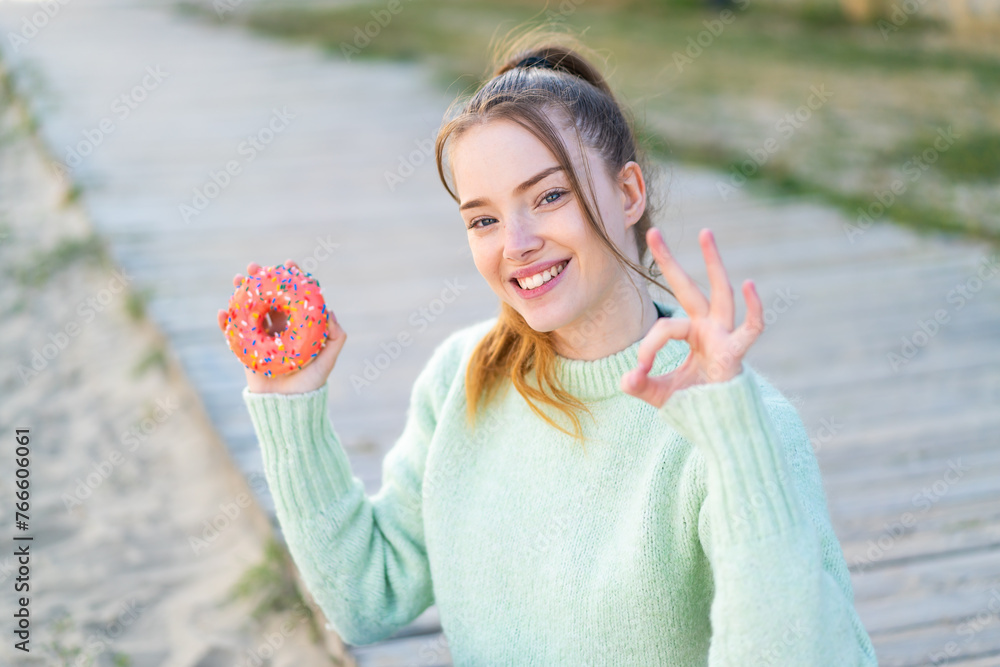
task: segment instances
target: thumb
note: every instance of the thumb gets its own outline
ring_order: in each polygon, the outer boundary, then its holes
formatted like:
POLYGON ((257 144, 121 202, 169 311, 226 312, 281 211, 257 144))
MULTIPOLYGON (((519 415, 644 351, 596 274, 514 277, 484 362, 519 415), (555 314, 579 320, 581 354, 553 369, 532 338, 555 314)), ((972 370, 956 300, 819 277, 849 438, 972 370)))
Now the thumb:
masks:
POLYGON ((315 359, 319 366, 332 370, 341 351, 346 341, 347 335, 336 320, 331 314, 328 326, 328 337, 324 346, 315 359))
POLYGON ((623 392, 630 395, 645 401, 650 402, 651 396, 655 391, 654 384, 648 374, 648 370, 638 367, 624 374, 621 379, 620 386, 623 392))

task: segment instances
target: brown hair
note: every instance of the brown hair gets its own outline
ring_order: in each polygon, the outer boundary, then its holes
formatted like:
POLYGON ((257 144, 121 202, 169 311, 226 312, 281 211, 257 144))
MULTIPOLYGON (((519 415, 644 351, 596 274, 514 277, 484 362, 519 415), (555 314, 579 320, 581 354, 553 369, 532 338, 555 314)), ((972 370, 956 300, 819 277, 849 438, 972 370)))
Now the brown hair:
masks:
MULTIPOLYGON (((446 179, 443 157, 448 139, 456 139, 471 127, 502 119, 518 123, 546 145, 566 172, 573 193, 583 193, 567 149, 549 116, 556 110, 576 128, 591 196, 596 204, 588 159, 582 149, 584 144, 601 156, 602 167, 614 178, 628 161, 635 161, 647 172, 646 160, 639 152, 632 121, 615 98, 602 74, 581 53, 590 52, 569 34, 536 28, 494 47, 492 74, 467 101, 455 100, 438 135, 435 149, 439 177, 454 201, 460 201, 446 179), (544 58, 552 67, 518 67, 518 63, 527 57, 544 58)), ((508 378, 536 414, 556 428, 583 441, 582 428, 576 410, 590 411, 582 401, 563 389, 555 375, 556 353, 549 333, 535 331, 514 308, 502 302, 498 320, 473 351, 466 373, 467 418, 473 424, 480 406, 490 401, 503 381, 508 378), (535 403, 556 407, 572 421, 574 433, 560 426, 535 403), (537 372, 538 388, 525 379, 533 368, 537 372)), ((630 269, 672 294, 667 286, 655 280, 655 261, 647 269, 628 258, 608 236, 596 206, 584 196, 579 198, 586 221, 628 276, 637 291, 630 269)), ((651 213, 649 205, 633 228, 640 263, 647 252, 645 235, 651 224, 651 213)))

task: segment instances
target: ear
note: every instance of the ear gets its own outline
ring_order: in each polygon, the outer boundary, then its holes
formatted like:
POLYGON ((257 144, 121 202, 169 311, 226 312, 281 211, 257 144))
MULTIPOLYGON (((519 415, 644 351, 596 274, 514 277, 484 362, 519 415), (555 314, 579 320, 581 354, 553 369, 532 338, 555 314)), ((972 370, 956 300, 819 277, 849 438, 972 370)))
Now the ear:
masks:
POLYGON ((635 161, 630 161, 620 170, 618 181, 620 190, 626 228, 633 226, 641 217, 645 210, 646 204, 646 190, 644 180, 640 166, 635 161))

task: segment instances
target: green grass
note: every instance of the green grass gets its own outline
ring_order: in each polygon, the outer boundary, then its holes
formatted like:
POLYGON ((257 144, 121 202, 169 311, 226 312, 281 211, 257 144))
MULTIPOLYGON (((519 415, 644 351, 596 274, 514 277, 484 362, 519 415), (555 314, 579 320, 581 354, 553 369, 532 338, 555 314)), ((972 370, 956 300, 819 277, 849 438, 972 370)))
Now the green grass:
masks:
POLYGON ((260 619, 271 614, 279 613, 296 609, 300 604, 304 605, 288 564, 283 548, 276 540, 272 539, 267 544, 262 562, 248 569, 232 588, 230 592, 231 599, 254 599, 256 604, 251 614, 256 618, 260 619))
POLYGON ((146 287, 138 290, 132 289, 127 290, 125 302, 125 309, 127 314, 131 320, 137 322, 146 319, 148 304, 153 294, 153 288, 146 287))
POLYGON ((66 641, 63 636, 75 630, 75 621, 69 613, 64 611, 51 621, 47 627, 49 639, 41 644, 41 648, 50 657, 50 664, 60 667, 70 667, 74 665, 79 665, 83 667, 90 667, 93 663, 93 657, 85 654, 81 656, 84 647, 66 641))
MULTIPOLYGON (((973 181, 995 181, 1000 178, 1000 132, 981 131, 974 134, 957 138, 955 143, 939 152, 934 163, 935 168, 956 180, 973 181)), ((901 146, 898 155, 899 159, 909 159, 914 155, 918 155, 932 147, 936 138, 935 134, 925 133, 909 144, 901 146)))
POLYGON ((25 261, 11 270, 15 279, 22 285, 28 287, 38 287, 44 284, 54 276, 79 262, 86 262, 106 266, 110 265, 109 254, 104 241, 96 234, 92 233, 83 237, 63 238, 51 249, 35 252, 25 261))
MULTIPOLYGON (((790 197, 815 197, 840 209, 854 224, 861 210, 867 210, 874 200, 872 195, 844 193, 833 188, 824 187, 822 183, 804 180, 779 161, 769 161, 759 167, 755 173, 747 177, 747 185, 761 194, 790 197)), ((904 224, 919 231, 928 232, 941 231, 990 240, 1000 240, 1000 232, 984 227, 977 219, 937 206, 926 205, 914 206, 902 200, 894 203, 887 214, 880 219, 904 224)), ((706 167, 720 167, 728 174, 746 159, 746 155, 729 153, 717 145, 687 146, 677 142, 668 144, 658 135, 640 132, 640 141, 651 156, 706 167)), ((918 153, 931 144, 925 142, 916 144, 918 153)), ((903 160, 910 159, 910 153, 901 153, 903 160)))
MULTIPOLYGON (((973 72, 984 85, 1000 89, 996 58, 958 50, 924 49, 926 33, 944 30, 938 24, 912 19, 896 34, 885 40, 875 24, 857 25, 844 20, 828 5, 804 5, 803 9, 787 11, 771 7, 750 6, 745 11, 734 5, 735 20, 725 28, 724 50, 775 59, 852 68, 921 72, 927 70, 973 72)), ((408 5, 371 39, 359 38, 359 53, 349 56, 401 60, 439 60, 443 57, 463 59, 464 68, 485 66, 485 43, 498 26, 511 27, 521 22, 547 18, 535 3, 512 2, 503 4, 468 0, 424 0, 418 5, 408 5)), ((656 61, 658 56, 686 46, 687 40, 705 29, 704 22, 718 18, 716 13, 702 8, 700 3, 602 3, 590 1, 555 22, 585 27, 595 41, 627 40, 641 60, 656 61)), ((355 46, 358 30, 374 20, 370 12, 382 8, 377 2, 333 9, 315 8, 261 8, 241 19, 248 28, 283 39, 310 40, 339 55, 355 46)))
POLYGON ((68 206, 80 200, 83 191, 81 186, 73 181, 65 191, 61 203, 64 206, 68 206))
POLYGON ((166 374, 169 367, 169 361, 166 347, 161 343, 154 343, 139 360, 132 369, 131 374, 133 378, 137 378, 141 377, 150 370, 158 369, 161 373, 166 374))
POLYGON ((267 8, 224 18, 269 36, 318 44, 335 58, 423 62, 433 68, 443 89, 454 95, 470 89, 487 73, 490 40, 520 25, 548 20, 556 28, 565 27, 607 59, 603 66, 611 83, 639 119, 644 144, 654 155, 720 169, 726 173, 773 131, 775 121, 802 104, 812 86, 826 84, 836 94, 753 175, 748 186, 779 194, 813 196, 852 213, 872 200, 873 189, 893 180, 913 151, 926 148, 935 128, 953 125, 962 137, 886 213, 894 220, 916 227, 1000 239, 1000 194, 989 184, 1000 172, 1000 50, 987 42, 955 37, 938 23, 912 16, 893 33, 883 34, 876 17, 862 26, 843 19, 837 3, 825 0, 779 5, 760 0, 732 6, 732 19, 716 34, 707 34, 708 24, 719 28, 719 12, 705 8, 700 0, 568 0, 543 6, 519 0, 501 4, 495 0, 403 0, 402 10, 370 38, 357 36, 385 4, 376 2, 340 8, 312 9, 267 8), (952 195, 960 187, 973 193, 959 201, 952 195), (678 68, 678 53, 692 59, 678 68), (708 46, 696 46, 699 36, 708 46))
POLYGON ((229 591, 229 601, 242 600, 250 600, 255 603, 251 614, 253 618, 259 621, 270 615, 294 612, 303 615, 310 628, 311 637, 315 641, 322 636, 315 615, 302 597, 293 575, 293 563, 287 551, 277 540, 271 537, 265 546, 265 552, 262 561, 245 572, 229 591))

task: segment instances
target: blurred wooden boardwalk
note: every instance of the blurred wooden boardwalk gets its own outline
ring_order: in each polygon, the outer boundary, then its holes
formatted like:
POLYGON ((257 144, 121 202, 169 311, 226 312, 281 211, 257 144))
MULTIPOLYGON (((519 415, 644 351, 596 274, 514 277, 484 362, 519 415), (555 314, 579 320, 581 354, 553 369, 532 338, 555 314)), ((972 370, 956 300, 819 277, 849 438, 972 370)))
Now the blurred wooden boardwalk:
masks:
MULTIPOLYGON (((95 225, 111 241, 117 261, 153 294, 150 307, 244 473, 261 469, 257 444, 240 394, 243 376, 215 325, 215 312, 230 294, 231 276, 252 260, 267 264, 294 258, 317 275, 351 340, 330 382, 332 419, 370 493, 380 486, 380 461, 402 428, 410 386, 435 344, 456 328, 495 313, 495 298, 475 272, 457 212, 438 183, 428 145, 450 98, 435 90, 430 74, 417 66, 331 60, 316 49, 267 40, 229 27, 218 28, 158 6, 81 2, 68 5, 16 53, 3 49, 39 114, 42 134, 57 159, 84 141, 94 145, 73 171, 95 225), (196 206, 195 189, 206 195, 207 207, 185 220, 180 205, 196 206), (251 134, 263 145, 251 161, 241 147, 251 134), (126 118, 114 104, 124 94, 134 103, 126 118), (230 160, 239 163, 240 173, 228 179, 220 175, 230 160), (407 332, 413 344, 397 348, 391 342, 407 332), (386 173, 403 175, 403 182, 390 189, 386 173), (112 132, 99 131, 104 117, 115 124, 112 132), (162 72, 154 88, 148 67, 162 72), (351 377, 371 382, 358 389, 351 377)), ((687 269, 702 277, 695 235, 705 225, 714 229, 734 284, 753 276, 769 311, 769 325, 750 361, 797 404, 816 446, 834 523, 853 573, 857 605, 884 666, 959 664, 968 667, 1000 664, 1000 405, 1000 280, 976 275, 996 248, 942 237, 922 237, 890 224, 877 224, 851 240, 844 226, 853 222, 833 210, 804 201, 770 201, 737 193, 722 201, 714 173, 674 167, 662 227, 687 269)), ((451 664, 432 609, 392 640, 351 650, 362 667, 451 664)), ((16 31, 33 3, 2 3, 1 32, 16 31)))

